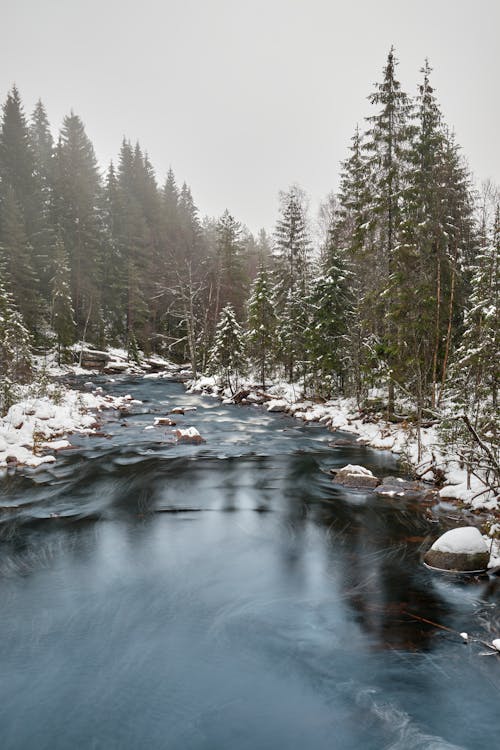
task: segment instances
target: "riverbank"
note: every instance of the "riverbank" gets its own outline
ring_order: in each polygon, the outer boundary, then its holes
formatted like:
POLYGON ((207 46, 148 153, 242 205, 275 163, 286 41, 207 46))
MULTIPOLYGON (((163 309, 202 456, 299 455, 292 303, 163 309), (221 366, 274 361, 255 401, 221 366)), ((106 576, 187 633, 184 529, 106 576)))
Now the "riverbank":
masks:
POLYGON ((491 566, 500 566, 500 495, 488 488, 478 475, 469 476, 458 456, 446 450, 441 441, 436 424, 422 427, 419 436, 415 425, 404 422, 396 423, 388 422, 381 414, 361 412, 354 399, 339 397, 320 402, 302 398, 300 385, 281 382, 271 384, 263 391, 261 385, 251 381, 240 382, 238 390, 234 394, 227 388, 222 388, 215 377, 201 377, 186 384, 189 392, 201 392, 221 399, 223 403, 232 403, 263 408, 270 412, 283 412, 307 423, 320 423, 333 432, 342 434, 331 445, 342 444, 344 439, 380 450, 387 450, 399 456, 403 466, 420 479, 433 485, 440 484, 439 495, 443 501, 452 501, 455 506, 484 514, 487 519, 485 527, 490 542, 493 538, 491 566))
POLYGON ((57 451, 72 449, 71 443, 68 439, 73 433, 88 434, 96 434, 100 431, 103 420, 103 412, 110 410, 125 413, 138 403, 130 395, 118 396, 105 395, 97 389, 92 392, 81 392, 57 383, 52 383, 45 386, 42 393, 39 385, 26 387, 21 390, 20 398, 0 420, 0 469, 20 465, 35 468, 43 464, 55 462, 57 451))
MULTIPOLYGON (((280 382, 269 386, 265 392, 256 383, 244 382, 235 394, 221 388, 214 377, 203 377, 186 382, 187 391, 203 393, 218 398, 223 402, 263 408, 270 412, 283 412, 306 423, 319 423, 338 435, 332 441, 333 447, 352 442, 396 454, 410 473, 415 472, 421 480, 434 485, 439 478, 443 486, 438 491, 442 500, 484 515, 487 520, 482 528, 495 539, 492 549, 492 566, 500 566, 500 526, 499 497, 485 487, 478 477, 472 476, 469 480, 457 457, 446 453, 441 447, 436 426, 423 427, 420 434, 420 462, 418 440, 414 425, 404 423, 394 424, 383 419, 381 415, 360 412, 353 399, 339 398, 320 403, 302 398, 299 386, 280 382)), ((70 437, 72 433, 99 434, 108 409, 126 414, 137 402, 128 394, 115 396, 105 395, 90 379, 103 371, 83 369, 76 365, 60 367, 45 360, 45 374, 60 379, 43 387, 38 383, 22 389, 22 396, 0 421, 0 468, 19 465, 35 468, 45 463, 54 463, 58 451, 71 449, 70 437), (77 391, 62 384, 61 377, 88 376, 84 392, 77 391)), ((142 365, 126 362, 126 352, 114 349, 109 362, 117 361, 120 375, 142 376, 146 379, 187 380, 187 369, 158 358, 153 365, 145 360, 142 365)), ((105 373, 108 382, 115 382, 111 373, 105 373)))

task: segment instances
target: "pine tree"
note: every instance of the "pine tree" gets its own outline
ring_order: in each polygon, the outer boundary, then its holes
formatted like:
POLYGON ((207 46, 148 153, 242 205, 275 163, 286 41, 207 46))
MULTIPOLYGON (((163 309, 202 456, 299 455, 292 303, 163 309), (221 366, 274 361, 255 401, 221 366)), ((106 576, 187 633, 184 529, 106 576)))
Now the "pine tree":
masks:
POLYGON ((53 190, 54 168, 54 144, 46 112, 43 104, 40 99, 36 105, 30 121, 29 131, 34 158, 34 175, 36 182, 38 203, 33 229, 30 239, 34 249, 34 266, 40 282, 40 292, 44 299, 49 303, 51 289, 50 281, 54 274, 56 260, 53 253, 57 238, 57 230, 53 223, 53 190))
POLYGON ((370 185, 371 197, 370 208, 373 237, 371 261, 378 284, 372 284, 365 298, 365 309, 372 308, 366 334, 376 336, 378 340, 378 353, 385 366, 388 382, 388 412, 391 416, 394 411, 394 372, 397 350, 396 334, 387 313, 389 297, 385 281, 393 275, 395 260, 394 255, 401 223, 401 197, 404 186, 409 141, 413 133, 411 122, 412 104, 395 75, 397 63, 393 48, 391 48, 383 74, 383 80, 369 98, 370 103, 378 107, 378 113, 367 118, 370 127, 366 135, 364 147, 368 154, 370 170, 370 185))
POLYGON ((71 297, 71 280, 67 257, 61 237, 58 237, 54 254, 56 265, 56 272, 52 282, 52 326, 56 335, 58 351, 58 361, 60 365, 62 360, 67 358, 67 349, 74 341, 75 329, 74 314, 71 297))
POLYGON ((103 315, 105 324, 105 340, 118 344, 124 342, 126 337, 126 328, 124 304, 126 297, 126 269, 120 246, 120 236, 119 232, 121 207, 118 181, 113 162, 111 162, 106 176, 106 181, 103 196, 103 214, 104 220, 102 262, 101 293, 103 315))
POLYGON ((279 282, 281 295, 285 300, 289 292, 294 293, 296 291, 305 292, 308 274, 308 263, 311 245, 308 233, 303 198, 300 189, 294 186, 285 193, 281 194, 280 216, 277 222, 275 232, 275 245, 278 271, 281 277, 279 282))
POLYGON ((357 125, 350 148, 350 156, 342 164, 339 196, 338 194, 339 209, 336 216, 329 217, 329 235, 335 234, 335 247, 340 246, 349 254, 352 262, 365 263, 370 246, 368 242, 371 216, 370 211, 371 196, 369 163, 366 156, 361 134, 357 125))
POLYGON ((54 161, 54 221, 62 232, 62 239, 70 262, 72 296, 77 334, 80 337, 87 333, 97 337, 101 324, 101 302, 100 295, 101 257, 103 238, 103 224, 100 210, 101 202, 101 188, 99 172, 93 146, 85 131, 83 123, 77 115, 72 113, 64 118, 54 161))
POLYGON ((215 272, 216 301, 215 308, 215 313, 218 318, 219 311, 227 304, 230 303, 238 318, 242 318, 243 305, 246 294, 243 264, 241 253, 241 225, 226 209, 217 224, 217 252, 215 272))
POLYGON ((464 316, 464 332, 460 346, 456 353, 455 378, 460 385, 461 397, 465 409, 475 427, 485 433, 494 445, 498 442, 499 407, 498 400, 499 381, 498 354, 500 350, 500 205, 497 205, 492 228, 482 227, 482 245, 472 265, 471 293, 468 306, 464 316))
POLYGON ((351 286, 352 280, 343 251, 336 250, 332 245, 333 237, 324 256, 328 259, 323 272, 313 280, 307 303, 309 317, 306 333, 306 343, 308 363, 308 369, 315 392, 326 397, 330 396, 334 390, 343 390, 349 360, 348 323, 352 315, 352 299, 351 286))
POLYGON ((243 331, 230 304, 222 309, 216 328, 213 346, 210 355, 209 367, 212 372, 220 377, 223 387, 229 387, 232 394, 237 385, 238 376, 243 372, 245 360, 243 331))
POLYGON ((267 269, 265 265, 261 265, 256 278, 253 283, 248 303, 247 343, 248 353, 252 362, 258 367, 263 387, 265 387, 266 373, 269 373, 274 356, 276 320, 271 286, 267 269))
POLYGON ((1 220, 2 230, 0 248, 0 260, 8 271, 8 275, 12 292, 27 325, 31 330, 35 330, 39 327, 40 305, 40 299, 37 291, 39 282, 32 264, 32 248, 26 235, 22 210, 16 198, 14 190, 11 186, 6 186, 1 206, 1 220))
POLYGON ((2 189, 7 188, 13 191, 14 197, 21 209, 25 225, 24 229, 29 239, 32 232, 38 207, 37 183, 35 177, 35 159, 28 126, 18 89, 14 86, 8 95, 3 107, 3 118, 0 133, 0 174, 2 189))
POLYGON ((288 379, 293 382, 297 362, 303 372, 305 361, 305 332, 307 325, 307 314, 305 308, 309 279, 309 258, 311 246, 307 225, 303 196, 299 188, 293 187, 281 195, 280 216, 276 225, 275 234, 276 268, 278 279, 274 289, 275 308, 278 319, 278 333, 280 340, 278 355, 281 362, 285 368, 288 379))
POLYGON ((7 287, 5 269, 0 262, 0 413, 4 413, 15 400, 16 384, 30 381, 32 372, 31 339, 28 331, 24 325, 20 313, 16 308, 11 294, 7 287))

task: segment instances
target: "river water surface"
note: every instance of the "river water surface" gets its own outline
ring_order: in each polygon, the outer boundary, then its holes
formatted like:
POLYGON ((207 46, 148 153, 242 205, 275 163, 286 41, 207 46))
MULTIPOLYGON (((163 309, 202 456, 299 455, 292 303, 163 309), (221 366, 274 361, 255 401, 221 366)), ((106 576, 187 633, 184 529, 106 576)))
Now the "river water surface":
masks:
POLYGON ((446 519, 422 501, 344 490, 333 485, 325 469, 359 462, 381 475, 398 473, 394 456, 357 446, 329 447, 332 435, 319 425, 303 425, 284 415, 270 414, 259 408, 224 406, 212 398, 187 394, 181 385, 160 380, 124 380, 101 384, 112 393, 128 393, 144 402, 131 414, 104 424, 108 437, 71 437, 76 449, 59 455, 56 465, 0 478, 0 747, 4 750, 244 750, 342 750, 498 748, 500 659, 481 657, 479 647, 463 644, 456 634, 422 622, 421 618, 489 640, 499 622, 497 581, 445 578, 423 568, 420 553, 443 530, 446 519), (201 446, 174 445, 169 436, 172 428, 143 429, 174 406, 197 408, 177 418, 179 426, 194 425, 207 441, 201 446))

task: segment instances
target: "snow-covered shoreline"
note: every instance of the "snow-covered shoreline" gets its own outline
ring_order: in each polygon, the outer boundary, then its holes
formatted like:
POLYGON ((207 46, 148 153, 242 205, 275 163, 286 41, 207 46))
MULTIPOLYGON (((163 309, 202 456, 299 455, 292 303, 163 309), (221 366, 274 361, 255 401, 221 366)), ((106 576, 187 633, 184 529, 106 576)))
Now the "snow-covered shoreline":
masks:
POLYGON ((239 390, 233 395, 228 388, 222 388, 215 377, 203 377, 186 382, 188 392, 201 392, 221 399, 223 403, 233 403, 264 408, 268 411, 285 413, 305 422, 322 424, 333 432, 345 433, 354 436, 357 443, 381 450, 388 450, 398 455, 414 470, 419 469, 419 479, 433 483, 437 480, 432 467, 441 469, 445 484, 439 491, 440 498, 460 502, 471 510, 487 513, 483 537, 490 551, 489 569, 500 568, 500 496, 490 491, 484 493, 485 485, 475 476, 471 476, 468 484, 466 470, 461 467, 457 456, 451 455, 442 449, 435 426, 421 428, 420 438, 420 461, 416 428, 404 423, 396 424, 361 414, 354 399, 337 398, 321 403, 302 399, 300 386, 281 382, 267 386, 265 392, 254 382, 241 382, 239 390))
POLYGON ((422 427, 420 433, 420 456, 415 425, 404 423, 391 423, 380 417, 361 413, 356 404, 355 399, 338 397, 321 403, 301 398, 300 385, 278 382, 266 387, 265 394, 259 385, 250 381, 241 383, 239 393, 232 395, 228 388, 222 390, 215 377, 203 377, 187 382, 187 389, 192 392, 203 392, 222 399, 226 403, 235 402, 248 405, 259 405, 271 412, 283 412, 305 422, 318 422, 334 432, 343 432, 355 436, 357 443, 381 450, 387 450, 400 456, 408 466, 418 471, 419 479, 435 482, 435 469, 439 469, 444 477, 443 486, 438 493, 443 498, 461 501, 473 510, 483 510, 495 513, 500 511, 500 496, 487 489, 478 477, 472 475, 467 483, 467 474, 458 457, 447 452, 442 446, 435 426, 422 427), (249 391, 242 399, 239 394, 249 391))
POLYGON ((35 468, 42 464, 53 463, 57 452, 72 447, 68 437, 73 433, 88 434, 96 433, 100 429, 102 412, 109 410, 126 411, 139 402, 133 400, 131 396, 112 396, 97 392, 82 392, 59 385, 52 384, 46 387, 46 394, 42 396, 33 395, 32 389, 26 388, 24 397, 11 406, 6 415, 0 419, 0 468, 15 465, 20 465, 35 468))
MULTIPOLYGON (((226 403, 236 403, 264 408, 271 412, 282 412, 308 423, 320 423, 333 432, 345 433, 357 443, 381 450, 388 450, 400 456, 409 467, 418 468, 419 478, 433 483, 435 477, 434 470, 438 467, 443 473, 444 485, 439 492, 441 498, 458 501, 472 510, 487 512, 490 519, 489 542, 492 546, 491 566, 500 566, 500 540, 491 538, 500 534, 500 497, 491 492, 484 492, 485 487, 477 477, 472 476, 467 487, 467 476, 457 457, 442 451, 435 426, 422 428, 420 436, 420 460, 418 460, 418 443, 414 426, 403 423, 394 424, 372 415, 361 414, 353 398, 337 398, 321 403, 301 398, 300 386, 277 382, 267 387, 265 392, 254 382, 241 383, 237 394, 221 388, 215 377, 201 377, 186 383, 187 392, 201 392, 220 399, 226 403)), ((99 431, 107 409, 125 412, 138 403, 130 395, 112 396, 88 383, 90 390, 81 391, 69 388, 59 383, 51 383, 44 388, 44 396, 37 395, 33 386, 21 389, 21 397, 0 420, 0 469, 20 465, 33 468, 55 461, 57 452, 72 447, 68 437, 75 433, 92 435, 99 431)), ((133 364, 129 369, 121 368, 122 374, 141 375, 146 378, 172 378, 180 374, 184 380, 188 372, 171 363, 158 360, 159 371, 151 372, 150 365, 142 368, 133 364)), ((73 375, 86 375, 90 378, 104 373, 73 366, 58 367, 52 363, 45 369, 50 376, 73 375)), ((123 362, 121 350, 116 359, 123 362)))
MULTIPOLYGON (((0 470, 10 466, 25 466, 33 468, 55 461, 57 452, 72 447, 68 437, 74 433, 93 434, 100 430, 103 411, 110 410, 127 411, 138 402, 133 400, 130 395, 116 396, 106 395, 91 382, 92 377, 106 375, 111 381, 113 375, 127 375, 163 378, 185 378, 189 373, 182 367, 160 357, 142 358, 140 364, 129 360, 125 350, 114 348, 106 350, 107 364, 104 369, 83 368, 79 364, 58 365, 55 354, 37 358, 38 380, 28 386, 17 387, 18 397, 5 416, 0 418, 0 470), (41 381, 53 380, 65 376, 84 376, 90 379, 86 391, 72 389, 59 382, 50 382, 42 387, 41 381)), ((75 346, 75 353, 83 346, 92 351, 90 345, 80 343, 75 346)))

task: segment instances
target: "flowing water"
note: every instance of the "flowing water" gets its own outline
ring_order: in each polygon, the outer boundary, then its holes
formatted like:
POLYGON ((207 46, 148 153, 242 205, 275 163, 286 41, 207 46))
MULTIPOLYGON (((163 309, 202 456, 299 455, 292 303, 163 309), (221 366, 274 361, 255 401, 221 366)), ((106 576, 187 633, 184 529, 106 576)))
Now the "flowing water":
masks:
POLYGON ((342 490, 333 484, 325 469, 359 462, 381 476, 398 472, 393 456, 357 446, 330 447, 331 433, 255 407, 225 406, 211 398, 186 394, 181 385, 160 380, 124 379, 101 385, 115 393, 128 392, 145 403, 129 416, 112 415, 104 427, 108 437, 71 437, 76 448, 59 455, 56 465, 6 475, 0 481, 0 743, 2 750, 152 750, 333 749, 344 750, 498 748, 500 659, 481 657, 477 645, 464 645, 456 634, 423 622, 420 618, 491 640, 491 625, 498 626, 498 588, 496 579, 465 580, 437 575, 422 567, 420 554, 443 528, 443 518, 424 501, 342 490), (170 438, 171 428, 143 429, 174 406, 196 406, 196 411, 178 417, 178 426, 194 425, 207 441, 202 446, 176 445, 170 438))

